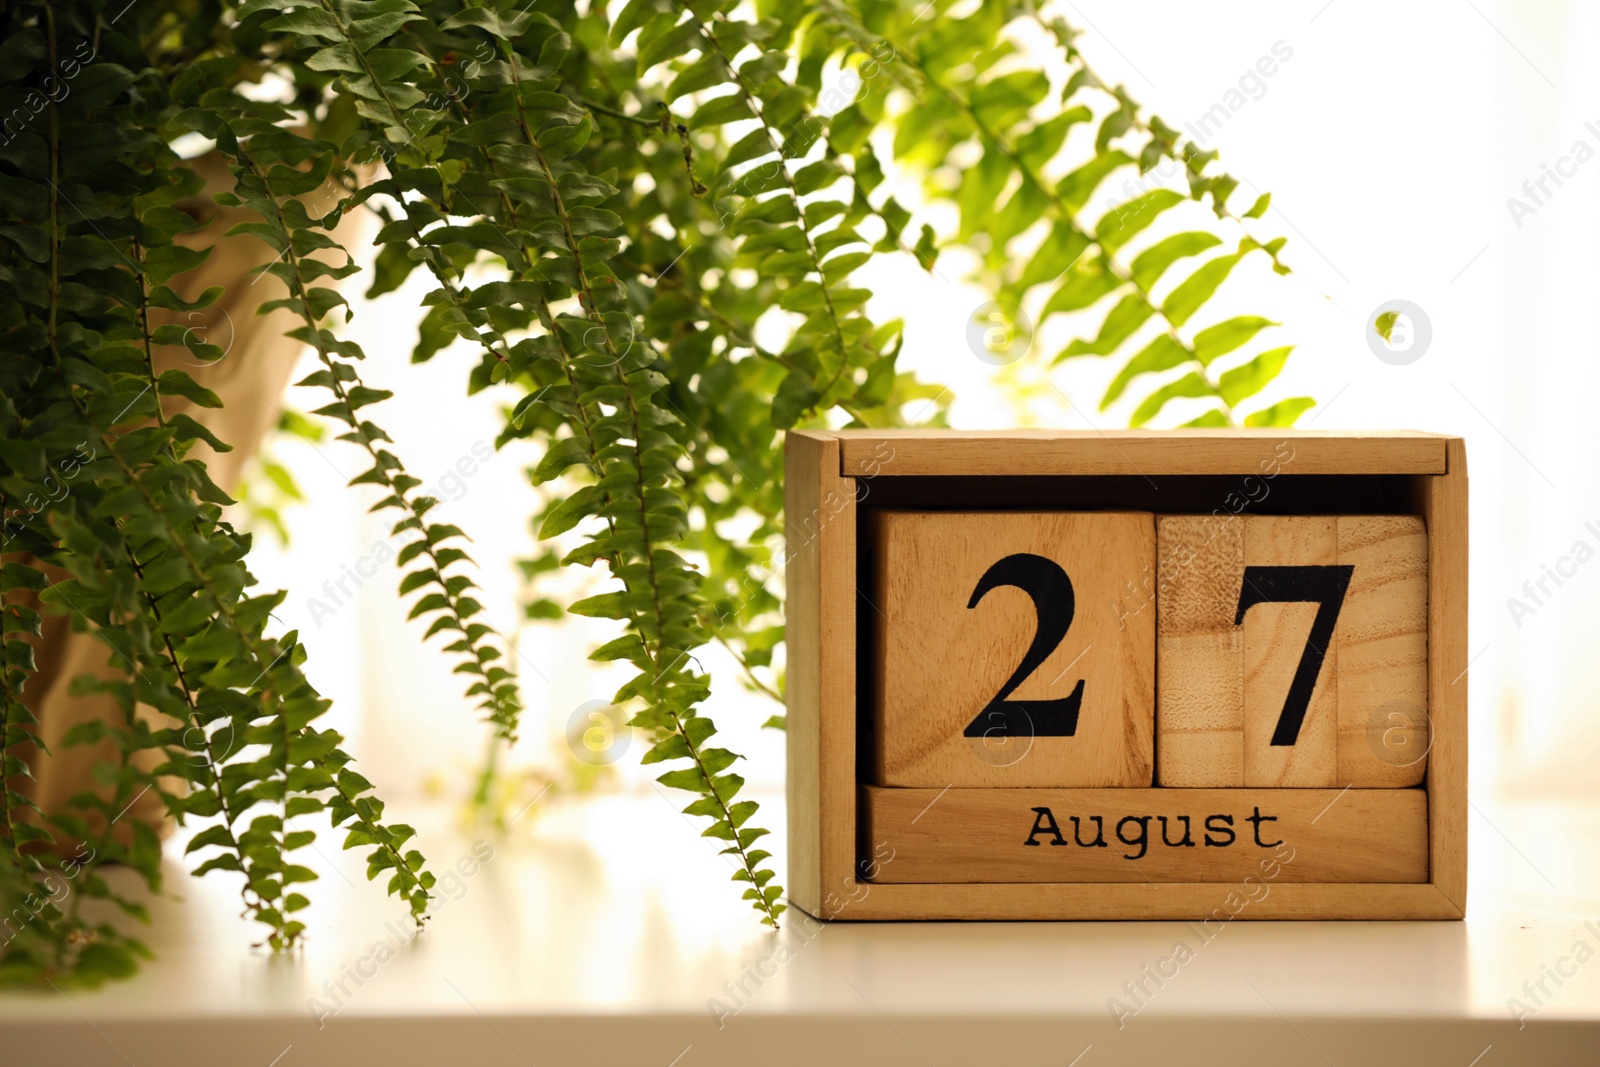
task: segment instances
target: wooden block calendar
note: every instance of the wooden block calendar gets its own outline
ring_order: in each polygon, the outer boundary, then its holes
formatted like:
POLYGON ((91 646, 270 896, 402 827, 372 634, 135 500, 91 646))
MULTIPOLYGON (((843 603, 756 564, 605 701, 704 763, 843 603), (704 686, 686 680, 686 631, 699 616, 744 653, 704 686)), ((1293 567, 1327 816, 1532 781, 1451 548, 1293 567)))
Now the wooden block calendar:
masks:
POLYGON ((1461 440, 1432 434, 1214 430, 1143 432, 792 431, 787 440, 789 841, 791 902, 820 918, 1209 918, 1240 883, 1266 887, 1234 918, 1460 918, 1465 889, 1465 667, 1466 470, 1461 440))

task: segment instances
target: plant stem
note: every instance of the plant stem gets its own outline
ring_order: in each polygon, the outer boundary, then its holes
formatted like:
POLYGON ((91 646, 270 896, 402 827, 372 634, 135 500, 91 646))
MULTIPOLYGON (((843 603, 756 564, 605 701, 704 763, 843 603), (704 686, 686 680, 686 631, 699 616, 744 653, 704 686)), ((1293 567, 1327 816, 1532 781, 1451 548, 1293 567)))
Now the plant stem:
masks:
POLYGON ((569 97, 574 103, 591 111, 596 112, 646 128, 659 130, 663 124, 660 120, 650 120, 637 115, 631 115, 609 106, 592 101, 577 95, 569 97))
POLYGON ((749 682, 760 692, 781 704, 785 703, 784 696, 759 678, 748 661, 721 633, 717 633, 714 638, 733 656, 740 666, 749 682))

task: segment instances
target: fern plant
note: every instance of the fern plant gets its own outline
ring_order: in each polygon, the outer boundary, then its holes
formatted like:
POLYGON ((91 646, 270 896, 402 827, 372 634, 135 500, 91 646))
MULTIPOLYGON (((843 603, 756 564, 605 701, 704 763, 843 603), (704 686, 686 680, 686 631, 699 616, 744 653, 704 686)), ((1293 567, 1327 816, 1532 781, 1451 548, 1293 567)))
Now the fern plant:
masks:
POLYGON ((740 664, 750 691, 781 697, 781 433, 794 426, 942 423, 948 393, 900 368, 904 323, 874 319, 856 273, 879 257, 912 257, 928 270, 952 242, 981 250, 980 284, 1038 316, 1106 311, 1059 359, 1088 355, 1122 361, 1102 405, 1144 388, 1133 422, 1150 422, 1178 397, 1210 402, 1191 425, 1288 425, 1310 402, 1300 397, 1242 412, 1284 367, 1286 345, 1243 359, 1234 354, 1275 323, 1254 315, 1195 325, 1235 266, 1255 252, 1282 273, 1281 239, 1252 236, 1268 200, 1232 207, 1237 181, 1088 67, 1068 26, 1020 2, 633 0, 611 7, 546 0, 181 0, 133 5, 22 0, 5 5, 0 84, 0 278, 10 294, 0 313, 0 500, 4 506, 4 816, 0 829, 0 907, 29 917, 0 951, 0 978, 95 980, 129 971, 142 946, 122 927, 81 919, 78 899, 113 895, 100 868, 125 862, 157 888, 159 841, 150 826, 118 824, 129 799, 153 790, 178 820, 197 820, 198 873, 230 871, 271 949, 289 950, 301 936, 309 817, 324 811, 419 918, 433 875, 320 718, 327 706, 300 669, 308 650, 270 620, 284 594, 256 592, 226 495, 191 450, 228 446, 166 397, 205 409, 217 395, 168 359, 215 360, 223 353, 161 316, 204 308, 222 294, 179 295, 209 253, 183 237, 199 224, 176 206, 203 186, 173 143, 201 138, 233 176, 218 202, 252 213, 225 240, 257 239, 294 339, 315 353, 323 416, 367 461, 353 483, 395 521, 399 589, 467 681, 466 696, 505 745, 515 740, 522 703, 501 636, 479 603, 464 530, 429 519, 434 505, 373 412, 389 394, 364 384, 348 298, 331 285, 361 269, 333 231, 352 212, 379 220, 367 294, 391 292, 420 268, 430 284, 411 358, 460 360, 466 389, 508 396, 497 442, 535 441, 543 457, 528 474, 545 495, 525 576, 592 567, 609 576, 606 591, 568 604, 532 597, 529 617, 575 614, 613 620, 617 634, 592 655, 633 669, 615 698, 652 741, 645 756, 728 856, 760 921, 775 927, 784 908, 755 804, 703 706, 711 683, 696 653, 715 640, 740 664), (114 680, 97 682, 124 710, 121 722, 83 730, 69 742, 114 741, 117 760, 65 811, 39 812, 24 785, 31 762, 43 758, 28 686, 47 610, 105 642, 114 680), (1086 205, 1104 180, 1176 159, 1187 187, 1153 189, 1092 220, 1086 205), (960 225, 942 233, 887 194, 890 169, 920 183, 928 206, 953 205, 960 225), (1043 33, 1060 51, 1057 80, 1022 64, 1015 39, 1043 33), (844 70, 860 87, 850 100, 824 83, 844 70), (1174 283, 1178 262, 1215 252, 1174 283))

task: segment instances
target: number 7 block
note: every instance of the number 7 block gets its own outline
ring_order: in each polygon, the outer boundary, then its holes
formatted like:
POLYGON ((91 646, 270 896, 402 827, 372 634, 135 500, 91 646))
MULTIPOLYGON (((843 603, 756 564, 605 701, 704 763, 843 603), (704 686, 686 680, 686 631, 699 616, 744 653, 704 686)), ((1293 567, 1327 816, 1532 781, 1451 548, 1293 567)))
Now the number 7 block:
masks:
POLYGON ((1151 786, 1153 778, 1155 610, 1149 594, 1155 556, 1155 517, 1141 512, 928 512, 887 510, 870 515, 871 583, 858 612, 871 636, 872 747, 876 785, 909 787, 1060 786, 1151 786))
POLYGON ((1165 786, 1400 787, 1422 782, 1430 733, 1427 712, 1427 545, 1423 522, 1414 516, 1162 516, 1158 523, 1157 782, 1165 786))

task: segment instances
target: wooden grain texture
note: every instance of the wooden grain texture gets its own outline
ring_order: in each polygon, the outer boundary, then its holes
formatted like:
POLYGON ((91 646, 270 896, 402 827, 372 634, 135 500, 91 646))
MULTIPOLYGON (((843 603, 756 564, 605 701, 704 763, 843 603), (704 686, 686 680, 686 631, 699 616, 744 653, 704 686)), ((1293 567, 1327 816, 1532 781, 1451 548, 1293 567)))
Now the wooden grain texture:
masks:
MULTIPOLYGON (((787 890, 792 903, 812 913, 820 910, 820 862, 821 844, 820 777, 821 684, 820 545, 790 531, 786 537, 786 730, 788 873, 787 890)), ((808 515, 817 505, 819 474, 825 451, 822 439, 791 433, 785 439, 785 515, 808 515)))
POLYGON ((1417 497, 1428 532, 1429 666, 1429 713, 1432 719, 1432 746, 1428 755, 1427 788, 1429 793, 1432 882, 1457 911, 1464 912, 1467 903, 1468 737, 1467 674, 1473 653, 1468 634, 1468 478, 1465 442, 1455 437, 1448 442, 1446 476, 1424 480, 1417 497))
POLYGON ((1155 599, 1158 621, 1156 782, 1168 787, 1222 787, 1243 785, 1244 674, 1243 631, 1234 625, 1244 558, 1244 523, 1236 516, 1158 517, 1158 582, 1155 599))
POLYGON ((1235 920, 1462 920, 1462 909, 1433 883, 1273 883, 1264 898, 1249 903, 1240 886, 1227 883, 1140 883, 985 883, 857 884, 848 891, 856 898, 836 916, 843 921, 972 920, 1044 921, 1193 920, 1207 930, 1216 930, 1235 920))
POLYGON ((1304 431, 1278 429, 1240 430, 1014 430, 1006 431, 886 430, 840 430, 842 473, 897 476, 938 475, 1128 475, 1159 479, 1161 475, 1200 474, 1260 474, 1270 462, 1294 474, 1439 474, 1445 472, 1445 436, 1410 432, 1304 431))
POLYGON ((1126 584, 1151 568, 1154 557, 1154 520, 1149 513, 928 512, 880 511, 871 515, 873 551, 873 698, 876 782, 894 786, 1148 786, 1153 778, 1154 613, 1125 614, 1118 606, 1126 584), (1066 627, 1057 644, 1042 635, 1038 661, 1006 697, 1004 714, 990 704, 1024 666, 1037 635, 1049 634, 1051 620, 1066 627), (1082 683, 1075 732, 1057 737, 1048 725, 1082 683), (1039 586, 1031 597, 1024 574, 1059 579, 1059 587, 1039 586), (1005 732, 1006 715, 1024 725, 1005 732), (973 601, 981 582, 995 580, 973 601), (982 736, 965 736, 975 723, 982 736))
POLYGON ((883 859, 873 880, 880 883, 1099 882, 1241 882, 1248 878, 1281 882, 1426 882, 1428 878, 1427 796, 1424 790, 1182 789, 892 789, 865 785, 861 791, 865 828, 883 859))
POLYGON ((855 649, 856 480, 838 476, 838 442, 826 434, 793 432, 786 435, 785 557, 788 667, 786 683, 789 865, 787 887, 791 902, 810 913, 825 918, 837 911, 846 889, 854 884, 856 773, 855 649))
MULTIPOLYGON (((1244 785, 1291 788, 1334 787, 1337 778, 1339 629, 1335 629, 1332 645, 1327 649, 1295 744, 1276 746, 1271 744, 1319 607, 1314 603, 1257 603, 1248 610, 1242 624, 1244 648, 1244 785)), ((1245 566, 1333 566, 1339 563, 1336 519, 1318 516, 1251 516, 1244 518, 1245 566)))
POLYGON ((1423 781, 1428 747, 1427 532, 1417 516, 1339 516, 1338 521, 1338 562, 1354 566, 1337 633, 1338 783, 1366 787, 1402 787, 1423 781))

